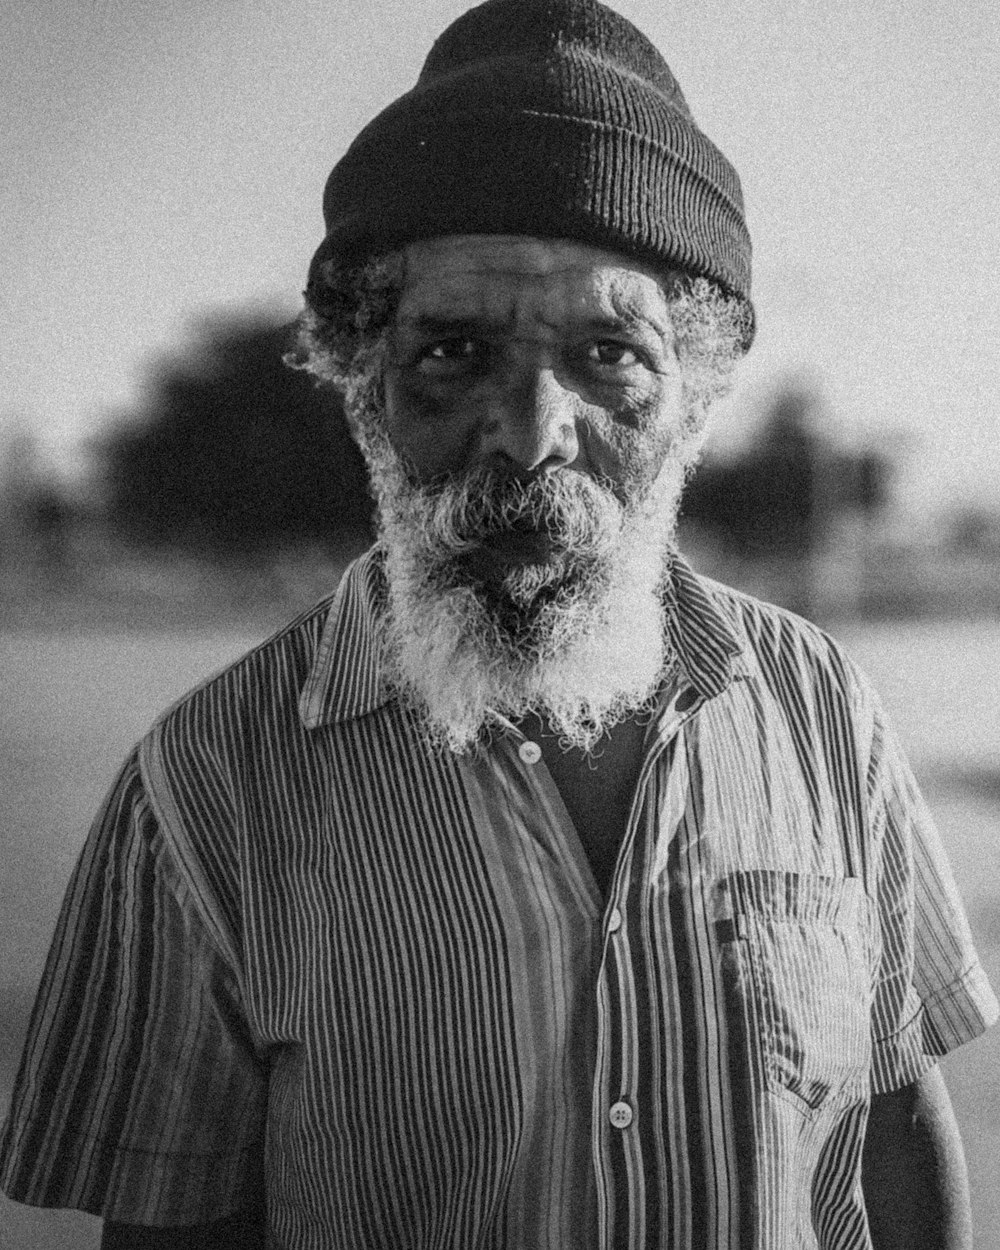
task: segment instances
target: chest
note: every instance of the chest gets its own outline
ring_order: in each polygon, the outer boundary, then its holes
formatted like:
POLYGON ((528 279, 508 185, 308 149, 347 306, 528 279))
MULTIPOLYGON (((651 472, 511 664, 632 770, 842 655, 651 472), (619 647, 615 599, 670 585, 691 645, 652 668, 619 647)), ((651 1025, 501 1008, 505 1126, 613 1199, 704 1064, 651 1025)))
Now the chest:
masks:
MULTIPOLYGON (((540 737, 545 771, 510 742, 476 764, 430 761, 371 769, 361 797, 346 765, 372 754, 338 758, 325 786, 305 793, 316 807, 259 841, 269 888, 246 927, 246 977, 255 1031, 271 1057, 268 1148, 278 1160, 296 1159, 301 1188, 338 1195, 335 1217, 345 1223, 330 1245, 435 1245, 446 1196, 456 1235, 448 1244, 583 1245, 574 1228, 598 1229, 597 1191, 618 1184, 616 1210, 660 1190, 682 1224, 712 1190, 720 1160, 702 1154, 700 1124, 722 1125, 718 1158, 733 1156, 733 1141, 770 1143, 806 1124, 820 1148, 813 1121, 837 1090, 865 1083, 868 966, 858 908, 839 885, 798 879, 815 868, 814 841, 825 830, 825 855, 836 858, 836 827, 813 816, 809 791, 768 785, 764 760, 735 797, 720 759, 692 737, 654 755, 633 731, 588 764, 540 737), (605 917, 581 868, 580 848, 614 867, 637 794, 633 841, 605 917), (734 1124, 727 1082, 718 1082, 719 1056, 754 1038, 752 1051, 732 1050, 734 1102, 782 1118, 782 1133, 734 1124), (687 1195, 658 1163, 666 1141, 667 1157, 705 1165, 687 1195), (612 1154, 626 1146, 643 1162, 636 1181, 617 1180, 612 1154), (682 1105, 687 1113, 663 1123, 643 1109, 682 1105), (641 1109, 624 1130, 611 1115, 641 1109), (387 1215, 384 1193, 398 1196, 387 1215)), ((295 1205, 291 1188, 268 1195, 274 1209, 295 1205)), ((797 1244, 786 1229, 779 1244, 797 1244)))
POLYGON ((633 721, 615 728, 592 756, 562 749, 550 735, 539 734, 542 756, 581 843, 602 896, 607 897, 619 851, 625 836, 636 794, 643 762, 644 727, 633 721))

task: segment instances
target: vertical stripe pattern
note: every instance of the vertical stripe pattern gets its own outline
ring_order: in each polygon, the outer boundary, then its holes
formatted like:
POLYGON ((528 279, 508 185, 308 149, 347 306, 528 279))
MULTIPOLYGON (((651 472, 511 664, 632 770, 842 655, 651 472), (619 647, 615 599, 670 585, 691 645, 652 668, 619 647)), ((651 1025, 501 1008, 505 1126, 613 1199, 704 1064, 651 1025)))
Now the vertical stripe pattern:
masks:
POLYGON ((377 550, 351 568, 334 597, 171 708, 128 759, 86 843, 59 920, 0 1150, 0 1181, 19 1201, 80 1207, 116 1220, 164 1225, 214 1219, 266 1196, 271 1244, 286 1249, 681 1250, 865 1249, 870 1245, 860 1188, 860 1160, 869 1096, 916 1080, 939 1055, 977 1034, 996 1015, 940 845, 898 746, 865 680, 826 636, 792 616, 698 579, 678 559, 670 593, 669 630, 681 664, 649 730, 639 786, 607 899, 603 899, 554 780, 511 728, 473 758, 430 755, 380 676, 377 621, 383 588, 377 550))

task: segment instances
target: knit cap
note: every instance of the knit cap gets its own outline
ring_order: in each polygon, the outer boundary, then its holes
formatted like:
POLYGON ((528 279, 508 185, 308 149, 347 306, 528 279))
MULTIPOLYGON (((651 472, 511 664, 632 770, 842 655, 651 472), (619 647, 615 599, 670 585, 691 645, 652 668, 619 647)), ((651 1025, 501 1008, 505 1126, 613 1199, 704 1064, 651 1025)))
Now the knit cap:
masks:
POLYGON ((311 264, 307 299, 320 308, 327 265, 343 266, 420 239, 457 234, 513 234, 578 241, 714 280, 730 293, 750 299, 751 249, 738 176, 729 162, 697 127, 677 82, 658 50, 633 24, 596 0, 488 0, 457 19, 434 44, 415 87, 394 102, 365 127, 329 176, 322 201, 327 233, 311 264))

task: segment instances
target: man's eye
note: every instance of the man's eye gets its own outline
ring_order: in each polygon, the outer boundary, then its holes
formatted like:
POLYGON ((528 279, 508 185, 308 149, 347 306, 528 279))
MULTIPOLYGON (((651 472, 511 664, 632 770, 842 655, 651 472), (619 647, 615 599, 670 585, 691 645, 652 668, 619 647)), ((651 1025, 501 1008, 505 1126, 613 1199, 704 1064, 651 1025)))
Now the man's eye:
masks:
POLYGON ((603 340, 591 344, 588 350, 588 358, 590 362, 604 368, 628 368, 643 363, 641 356, 638 350, 626 344, 608 340, 603 340))
POLYGON ((419 358, 419 364, 426 369, 450 370, 474 364, 478 361, 482 353, 481 345, 474 340, 462 337, 454 337, 433 342, 422 349, 419 358))

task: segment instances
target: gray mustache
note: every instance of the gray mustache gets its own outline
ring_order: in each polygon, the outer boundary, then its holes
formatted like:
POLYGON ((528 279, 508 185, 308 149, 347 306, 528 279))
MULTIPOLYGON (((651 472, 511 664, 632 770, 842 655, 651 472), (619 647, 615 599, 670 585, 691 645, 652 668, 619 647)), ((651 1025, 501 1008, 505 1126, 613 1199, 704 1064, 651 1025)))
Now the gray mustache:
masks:
POLYGON ((507 533, 540 533, 557 545, 589 547, 596 544, 600 546, 620 532, 624 511, 612 494, 596 483, 579 475, 540 475, 530 479, 501 477, 489 471, 472 475, 457 485, 448 485, 436 493, 432 509, 432 521, 435 538, 447 546, 460 548, 492 535, 507 533))

